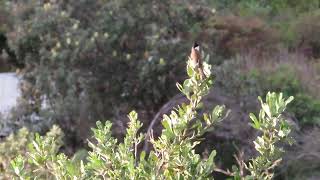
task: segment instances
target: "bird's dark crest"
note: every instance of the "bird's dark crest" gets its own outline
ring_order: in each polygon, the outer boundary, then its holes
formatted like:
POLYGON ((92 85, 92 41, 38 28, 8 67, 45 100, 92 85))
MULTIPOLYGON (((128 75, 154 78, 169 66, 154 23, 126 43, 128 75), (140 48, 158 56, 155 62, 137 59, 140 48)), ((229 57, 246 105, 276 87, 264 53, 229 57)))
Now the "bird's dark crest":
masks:
POLYGON ((200 51, 200 47, 198 43, 196 42, 194 42, 193 47, 195 49, 198 51, 200 51))

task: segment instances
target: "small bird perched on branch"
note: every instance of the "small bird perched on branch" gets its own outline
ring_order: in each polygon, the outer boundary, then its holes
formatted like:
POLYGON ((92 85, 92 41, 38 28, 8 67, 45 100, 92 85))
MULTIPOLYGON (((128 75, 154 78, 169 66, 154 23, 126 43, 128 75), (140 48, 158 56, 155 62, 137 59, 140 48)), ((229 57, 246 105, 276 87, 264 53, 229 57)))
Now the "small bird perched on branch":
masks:
POLYGON ((197 70, 200 75, 200 77, 202 80, 206 77, 205 76, 203 69, 203 66, 201 58, 200 50, 200 46, 195 42, 191 49, 191 53, 189 58, 191 59, 191 66, 195 69, 197 70))

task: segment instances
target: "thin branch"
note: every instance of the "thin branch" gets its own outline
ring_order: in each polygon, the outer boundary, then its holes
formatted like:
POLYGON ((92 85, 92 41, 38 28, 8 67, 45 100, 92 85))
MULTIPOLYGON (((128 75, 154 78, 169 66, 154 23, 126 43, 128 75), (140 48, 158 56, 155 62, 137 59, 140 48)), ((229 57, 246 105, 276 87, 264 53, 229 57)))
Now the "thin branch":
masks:
POLYGON ((228 176, 234 176, 234 173, 230 172, 230 170, 225 170, 218 168, 214 168, 215 173, 216 172, 219 172, 228 176))

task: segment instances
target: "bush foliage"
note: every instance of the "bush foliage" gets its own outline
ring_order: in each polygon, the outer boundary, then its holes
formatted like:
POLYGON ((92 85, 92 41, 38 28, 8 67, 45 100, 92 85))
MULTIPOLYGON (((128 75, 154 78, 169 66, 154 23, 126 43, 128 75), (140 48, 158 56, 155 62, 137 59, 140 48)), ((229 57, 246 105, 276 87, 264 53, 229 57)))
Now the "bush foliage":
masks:
POLYGON ((36 130, 45 130, 54 123, 59 124, 68 137, 71 136, 85 140, 86 136, 86 129, 95 123, 97 119, 104 119, 128 112, 128 107, 133 107, 138 110, 142 109, 150 113, 154 112, 165 102, 177 92, 171 82, 181 80, 184 54, 189 40, 213 14, 209 11, 200 1, 190 4, 180 0, 172 1, 167 0, 159 1, 140 0, 133 3, 127 0, 114 0, 110 1, 100 0, 92 2, 88 0, 80 1, 76 0, 68 1, 38 1, 29 0, 10 3, 14 17, 14 31, 9 33, 11 46, 15 51, 17 58, 25 67, 20 73, 23 79, 21 105, 18 109, 17 115, 26 125, 30 125, 36 130), (31 119, 35 112, 38 120, 31 119))
MULTIPOLYGON (((122 154, 121 146, 130 148, 125 142, 120 146, 105 147, 106 140, 97 137, 102 130, 108 131, 103 137, 120 144, 123 140, 116 135, 126 133, 125 129, 128 119, 124 116, 133 108, 139 112, 139 121, 130 119, 137 131, 137 135, 144 132, 149 121, 162 105, 178 92, 172 82, 181 81, 185 78, 183 72, 185 53, 193 39, 201 41, 205 49, 210 49, 211 60, 219 64, 216 83, 223 92, 232 95, 244 112, 257 112, 256 96, 266 96, 270 99, 280 98, 280 94, 268 94, 269 91, 282 92, 284 100, 291 95, 295 96, 295 100, 287 109, 292 120, 296 120, 303 130, 320 124, 320 101, 318 95, 319 73, 307 73, 301 76, 292 65, 293 58, 287 54, 279 54, 283 51, 299 53, 303 56, 301 63, 319 64, 319 30, 318 25, 320 0, 301 1, 297 0, 221 0, 215 1, 207 0, 187 2, 182 0, 165 0, 161 1, 139 0, 134 2, 126 0, 80 0, 49 0, 32 0, 18 1, 0 0, 0 71, 12 70, 13 66, 7 65, 8 61, 14 65, 22 79, 21 86, 22 96, 11 117, 0 122, 1 137, 4 131, 24 126, 43 135, 53 124, 57 124, 62 130, 56 127, 46 136, 40 136, 23 129, 7 138, 0 148, 0 169, 6 180, 16 176, 14 170, 10 169, 10 162, 17 154, 22 155, 13 162, 16 172, 24 172, 20 176, 47 178, 69 178, 73 175, 79 178, 97 177, 99 173, 111 173, 116 177, 118 170, 113 172, 97 165, 92 165, 93 160, 66 157, 82 147, 90 147, 93 154, 100 157, 99 150, 103 148, 122 154), (265 57, 274 60, 270 64, 283 58, 291 59, 288 65, 265 70, 257 67, 249 70, 242 66, 262 63, 265 57), (97 119, 103 120, 109 118, 112 123, 112 129, 110 123, 100 123, 92 132, 96 135, 88 145, 85 140, 92 134, 88 129, 96 124, 97 119), (233 62, 237 56, 255 56, 253 62, 233 62), (42 148, 41 152, 36 149, 35 144, 42 148), (309 81, 308 76, 312 76, 313 82, 309 81), (213 7, 218 9, 217 14, 213 7), (111 137, 109 130, 115 138, 111 137)), ((281 156, 281 148, 276 148, 285 138, 279 136, 278 131, 288 133, 281 117, 264 116, 253 121, 266 123, 275 118, 276 125, 270 129, 266 128, 258 128, 262 133, 262 140, 268 139, 270 146, 258 139, 254 142, 260 146, 264 146, 273 158, 259 159, 266 152, 258 151, 260 155, 249 162, 239 163, 238 168, 223 172, 236 178, 271 178, 273 167, 277 165, 281 156), (264 136, 264 132, 275 133, 275 139, 264 136)), ((159 164, 151 162, 150 154, 146 154, 144 160, 140 160, 141 152, 138 144, 138 154, 126 158, 128 170, 121 170, 121 173, 141 174, 142 170, 152 175, 154 167, 159 169, 159 177, 165 177, 164 169, 173 172, 182 170, 172 166, 158 168, 159 164), (132 163, 141 169, 131 171, 132 163)), ((184 160, 188 160, 191 164, 202 160, 188 147, 188 155, 197 157, 193 160, 183 155, 184 160)), ((190 87, 185 87, 184 82, 178 89, 191 98, 190 87)), ((183 169, 181 176, 191 173, 201 173, 197 170, 183 169)), ((124 163, 120 156, 111 160, 118 167, 118 163, 124 163)), ((203 126, 207 125, 204 116, 197 114, 200 118, 203 126)), ((109 161, 102 158, 94 162, 104 164, 109 161)), ((266 103, 271 107, 280 103, 266 103)), ((167 117, 171 119, 177 115, 172 114, 167 117)), ((157 155, 158 150, 154 149, 153 153, 157 155)), ((138 142, 146 139, 137 138, 138 142)), ((188 70, 190 76, 194 72, 188 70)), ((191 123, 197 122, 192 118, 191 123)), ((176 112, 180 120, 180 113, 176 112)), ((159 160, 164 160, 158 155, 159 160)))
MULTIPOLYGON (((216 154, 213 150, 206 160, 199 155, 195 153, 194 147, 201 141, 201 137, 207 132, 212 131, 214 127, 225 115, 224 106, 217 106, 209 113, 199 114, 198 110, 201 106, 201 100, 209 91, 213 82, 209 65, 204 63, 206 78, 202 80, 197 69, 188 65, 187 70, 189 78, 181 84, 177 83, 177 87, 189 100, 189 104, 183 104, 177 107, 168 115, 163 116, 162 124, 164 128, 160 137, 155 139, 151 133, 150 140, 154 149, 149 153, 139 150, 139 146, 145 139, 145 135, 138 131, 142 126, 138 119, 138 114, 134 111, 128 114, 129 122, 124 141, 119 143, 111 134, 112 123, 107 121, 106 123, 97 122, 97 127, 92 129, 95 138, 89 141, 90 150, 86 160, 80 160, 76 158, 69 158, 58 150, 62 145, 62 132, 56 125, 44 136, 29 134, 25 129, 21 129, 17 135, 13 135, 0 144, 2 150, 9 148, 15 151, 2 151, 0 156, 3 160, 1 172, 2 178, 39 179, 95 179, 99 178, 108 179, 192 179, 209 179, 215 167, 214 158, 216 154), (17 141, 15 146, 12 141, 17 141)), ((240 161, 239 168, 234 168, 231 174, 236 179, 272 179, 272 169, 280 162, 283 150, 276 145, 280 141, 286 140, 291 130, 281 115, 292 98, 285 100, 281 94, 268 93, 265 102, 260 99, 262 108, 258 117, 250 113, 252 126, 263 133, 254 143, 259 155, 251 160, 248 164, 240 161)))
MULTIPOLYGON (((254 96, 265 96, 269 91, 280 92, 287 98, 292 95, 295 97, 295 101, 288 107, 287 111, 294 116, 301 127, 320 124, 320 112, 319 105, 320 101, 316 94, 310 92, 318 88, 308 84, 309 87, 305 87, 303 79, 299 78, 299 72, 297 72, 296 65, 289 65, 285 63, 279 63, 276 67, 271 70, 266 69, 262 71, 260 67, 253 67, 246 71, 240 68, 242 67, 250 57, 241 57, 226 61, 220 66, 215 68, 215 74, 221 75, 217 77, 217 83, 224 89, 226 94, 238 99, 244 106, 245 109, 247 105, 251 105, 246 102, 246 99, 250 99, 254 96)), ((249 108, 248 110, 253 110, 249 108)), ((266 66, 271 64, 267 64, 266 66)))

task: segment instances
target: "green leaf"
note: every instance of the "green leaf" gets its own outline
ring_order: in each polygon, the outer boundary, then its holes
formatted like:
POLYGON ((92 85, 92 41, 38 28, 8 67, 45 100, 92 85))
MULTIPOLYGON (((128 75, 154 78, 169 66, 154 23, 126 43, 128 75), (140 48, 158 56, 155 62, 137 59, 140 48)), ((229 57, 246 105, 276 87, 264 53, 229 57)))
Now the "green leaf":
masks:
POLYGON ((36 150, 36 151, 40 152, 41 150, 38 144, 36 143, 38 142, 32 141, 33 146, 36 150))
POLYGON ((294 100, 294 98, 295 97, 291 96, 285 101, 285 106, 286 106, 294 100))
POLYGON ((272 118, 272 113, 271 115, 270 106, 269 108, 268 104, 262 104, 262 108, 269 118, 272 118))
POLYGON ((211 122, 210 118, 207 113, 204 113, 203 116, 204 120, 208 126, 209 124, 210 126, 211 122))
POLYGON ((253 123, 251 123, 252 127, 256 128, 254 129, 259 129, 261 125, 259 121, 253 113, 250 113, 249 115, 250 119, 254 122, 253 123))
POLYGON ((194 71, 192 67, 188 65, 187 68, 187 73, 189 77, 192 77, 194 75, 194 71))
POLYGON ((131 111, 129 114, 130 121, 131 120, 137 120, 138 118, 138 113, 137 115, 136 111, 131 111))
POLYGON ((183 93, 184 93, 184 90, 181 84, 177 82, 176 85, 179 91, 183 93))
POLYGON ((168 130, 168 133, 169 131, 171 135, 173 133, 172 128, 172 126, 170 118, 166 115, 164 115, 164 120, 163 118, 162 124, 164 128, 164 129, 168 130))
POLYGON ((142 151, 140 155, 140 162, 144 161, 146 156, 146 152, 144 151, 142 151))

